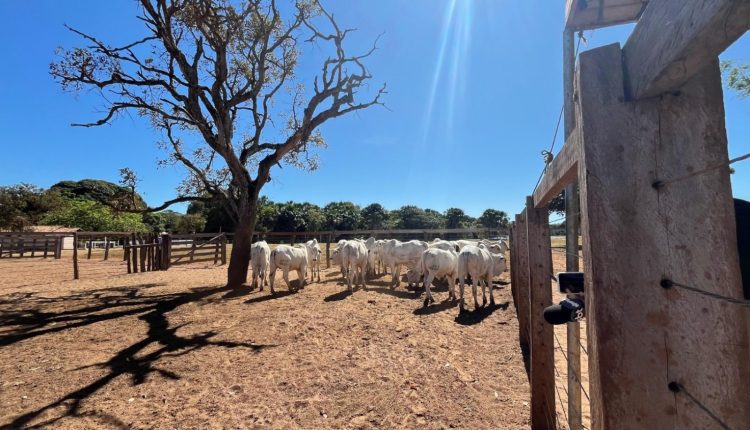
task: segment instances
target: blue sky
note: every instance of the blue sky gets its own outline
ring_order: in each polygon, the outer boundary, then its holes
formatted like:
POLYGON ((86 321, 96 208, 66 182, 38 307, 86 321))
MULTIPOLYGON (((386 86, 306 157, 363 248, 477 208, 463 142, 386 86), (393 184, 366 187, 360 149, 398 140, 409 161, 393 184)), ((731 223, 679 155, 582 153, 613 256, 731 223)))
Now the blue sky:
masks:
MULTIPOLYGON (((362 205, 377 202, 391 209, 410 204, 441 210, 456 206, 475 216, 490 207, 517 213, 534 185, 542 166, 540 151, 549 146, 562 101, 561 40, 565 1, 542 0, 504 1, 493 0, 329 0, 325 3, 343 26, 357 28, 349 46, 353 51, 365 49, 382 32, 378 50, 368 62, 376 85, 387 81, 389 92, 385 99, 389 109, 375 108, 327 123, 322 129, 329 146, 321 154, 321 168, 310 174, 288 166, 271 173, 274 179, 263 192, 276 201, 309 201, 320 205, 346 199, 362 205)), ((163 156, 154 145, 160 136, 137 116, 123 116, 113 124, 98 128, 74 128, 69 124, 97 119, 103 103, 97 94, 65 94, 47 73, 56 48, 84 45, 63 27, 65 23, 115 44, 131 41, 144 30, 134 17, 138 11, 133 0, 89 1, 36 0, 0 2, 0 16, 10 17, 0 29, 0 40, 6 41, 3 65, 0 69, 0 185, 25 182, 47 187, 63 179, 101 178, 117 182, 117 169, 130 166, 142 177, 141 192, 151 205, 173 197, 184 172, 178 167, 157 168, 156 161, 163 156)), ((750 151, 750 103, 729 92, 725 94, 731 157, 750 151)), ((632 25, 586 32, 589 42, 583 49, 626 40, 632 25)), ((733 182, 735 195, 750 200, 750 165, 739 164, 733 182)), ((310 47, 298 73, 309 84, 320 66, 313 61, 321 53, 310 47)), ((750 62, 750 39, 746 35, 722 56, 750 62)))

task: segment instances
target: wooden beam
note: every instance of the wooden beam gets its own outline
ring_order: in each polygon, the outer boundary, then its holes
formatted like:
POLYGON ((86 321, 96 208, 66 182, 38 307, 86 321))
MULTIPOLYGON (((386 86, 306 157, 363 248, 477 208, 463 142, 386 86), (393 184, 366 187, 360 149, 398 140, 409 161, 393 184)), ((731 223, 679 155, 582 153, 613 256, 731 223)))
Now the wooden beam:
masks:
POLYGON ((716 57, 750 28, 750 0, 682 0, 680 1, 651 1, 642 16, 624 48, 627 93, 630 99, 641 99, 676 91, 684 84, 716 59, 716 57))
POLYGON ((564 190, 567 185, 577 180, 578 170, 577 168, 579 155, 579 144, 580 136, 577 129, 571 132, 566 141, 563 147, 547 168, 543 178, 534 192, 534 207, 539 208, 547 206, 551 200, 564 190))
POLYGON ((553 327, 543 319, 544 309, 551 305, 551 277, 552 271, 548 216, 547 208, 535 209, 533 198, 529 195, 526 205, 529 281, 529 323, 531 335, 531 429, 536 430, 557 430, 555 399, 554 349, 553 327))
POLYGON ((658 180, 682 177, 702 168, 728 162, 720 70, 717 59, 683 87, 680 94, 624 103, 622 52, 616 44, 582 53, 579 65, 579 97, 582 132, 580 172, 582 225, 586 276, 586 314, 589 339, 589 365, 592 430, 747 428, 750 418, 747 310, 742 307, 674 287, 668 290, 661 286, 662 280, 668 279, 719 295, 740 299, 743 295, 738 262, 735 225, 729 169, 716 169, 688 179, 654 187, 658 180), (694 400, 684 393, 673 393, 667 386, 672 381, 684 386, 694 400), (718 424, 711 414, 723 421, 725 428, 718 424))
POLYGON ((648 1, 646 0, 567 0, 566 9, 566 29, 574 31, 591 29, 627 23, 632 22, 638 19, 648 1))
POLYGON ((519 341, 521 348, 527 352, 529 351, 530 343, 529 314, 529 279, 528 256, 527 229, 525 210, 520 214, 516 216, 515 240, 517 243, 515 250, 517 254, 515 261, 516 263, 515 274, 518 308, 517 310, 519 323, 519 341))

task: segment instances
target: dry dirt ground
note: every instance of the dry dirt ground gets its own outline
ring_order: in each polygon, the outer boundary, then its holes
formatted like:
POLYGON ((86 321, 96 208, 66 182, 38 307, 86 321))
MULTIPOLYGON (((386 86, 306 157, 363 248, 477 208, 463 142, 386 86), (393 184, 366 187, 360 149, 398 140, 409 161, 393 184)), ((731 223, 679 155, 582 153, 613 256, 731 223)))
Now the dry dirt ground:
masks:
POLYGON ((509 285, 496 285, 497 305, 459 315, 454 303, 445 303, 447 289, 438 287, 435 306, 422 310, 422 292, 401 287, 392 292, 386 285, 391 276, 374 280, 368 290, 349 295, 333 270, 323 272, 323 281, 292 294, 282 285, 274 298, 268 291, 229 291, 222 287, 226 268, 187 265, 160 272, 125 275, 121 261, 82 261, 82 280, 72 281, 70 260, 0 260, 0 428, 42 427, 59 429, 130 428, 140 429, 307 428, 429 428, 528 429, 529 385, 518 343, 518 328, 509 285))

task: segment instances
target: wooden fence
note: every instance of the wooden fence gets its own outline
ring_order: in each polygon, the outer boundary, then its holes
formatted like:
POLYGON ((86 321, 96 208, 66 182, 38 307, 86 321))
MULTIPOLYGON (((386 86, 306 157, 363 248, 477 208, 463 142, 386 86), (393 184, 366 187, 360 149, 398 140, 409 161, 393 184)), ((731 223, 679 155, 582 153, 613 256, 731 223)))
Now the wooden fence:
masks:
POLYGON ((220 261, 222 265, 227 263, 227 235, 223 233, 203 233, 201 234, 177 235, 166 235, 166 244, 164 248, 169 253, 165 258, 169 266, 212 261, 214 265, 220 261))
POLYGON ((52 257, 58 260, 61 256, 65 234, 55 233, 15 232, 9 232, 5 233, 0 233, 0 258, 16 258, 37 257, 45 258, 52 257))
MULTIPOLYGON (((518 314, 521 346, 530 353, 531 429, 558 429, 555 401, 554 332, 542 319, 542 310, 551 304, 552 272, 547 205, 558 193, 579 183, 583 269, 585 273, 587 345, 592 430, 745 428, 750 424, 750 369, 748 339, 750 302, 744 300, 738 258, 720 69, 717 56, 750 27, 750 2, 737 0, 644 2, 639 21, 623 50, 617 43, 581 53, 569 90, 566 81, 566 130, 564 147, 547 166, 540 182, 511 227, 511 278, 518 314)), ((580 346, 569 334, 566 360, 579 358, 580 346)), ((580 387, 580 370, 569 364, 568 387, 580 387)), ((572 1, 571 15, 603 4, 572 1)), ((580 391, 577 417, 569 417, 568 427, 580 430, 580 391)), ((580 214, 567 207, 568 226, 580 214)), ((595 26, 606 26, 601 12, 595 26)), ((565 250, 577 259, 577 247, 565 250)), ((572 403, 576 403, 575 393, 568 393, 572 403)))

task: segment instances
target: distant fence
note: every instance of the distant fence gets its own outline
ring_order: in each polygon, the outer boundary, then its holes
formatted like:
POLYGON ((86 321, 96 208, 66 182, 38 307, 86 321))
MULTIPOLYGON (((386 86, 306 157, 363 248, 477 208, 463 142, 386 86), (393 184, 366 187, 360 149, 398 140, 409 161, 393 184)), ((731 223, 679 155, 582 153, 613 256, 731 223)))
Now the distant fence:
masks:
MULTIPOLYGON (((22 259, 51 257, 60 261, 64 250, 72 259, 73 279, 80 279, 82 275, 89 277, 98 277, 154 271, 167 270, 174 265, 211 262, 225 264, 227 260, 227 234, 221 233, 180 234, 175 235, 151 233, 113 232, 80 232, 66 233, 44 232, 1 232, 0 237, 0 258, 18 260, 22 259)), ((72 267, 66 264, 54 266, 55 272, 62 277, 72 267)))
POLYGON ((32 257, 40 257, 44 258, 53 257, 58 260, 61 256, 65 234, 55 233, 14 232, 8 233, 0 233, 0 258, 10 258, 17 257, 21 258, 32 257))

